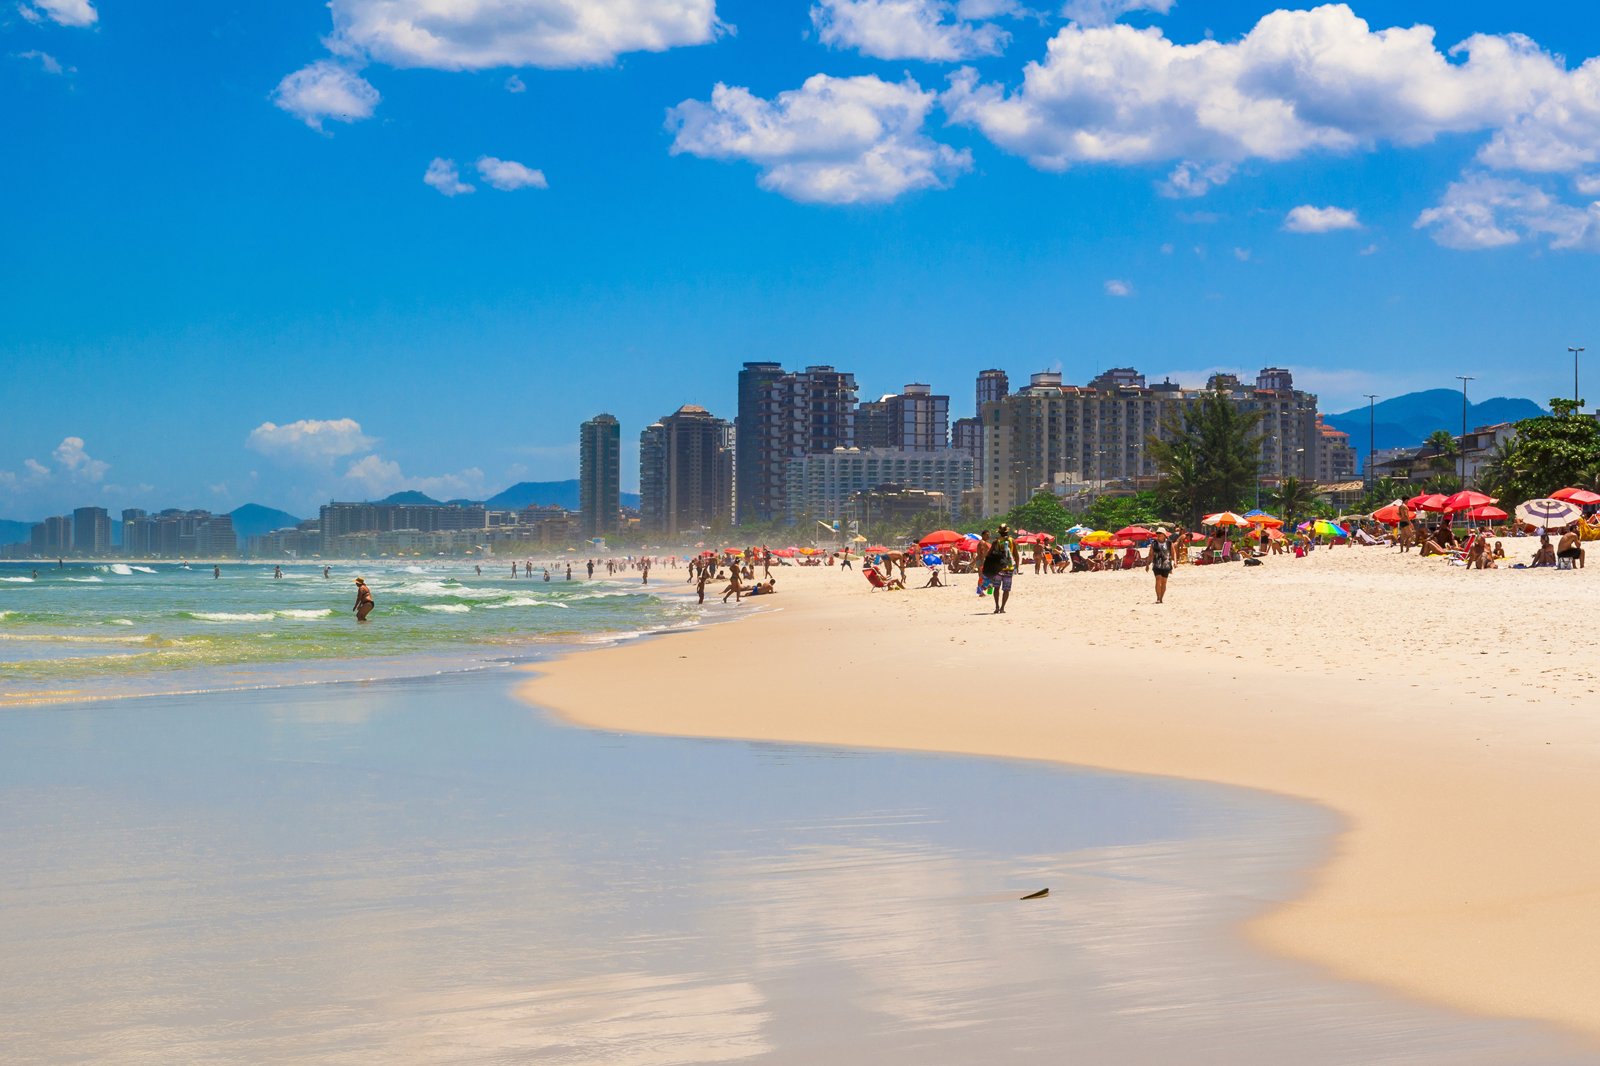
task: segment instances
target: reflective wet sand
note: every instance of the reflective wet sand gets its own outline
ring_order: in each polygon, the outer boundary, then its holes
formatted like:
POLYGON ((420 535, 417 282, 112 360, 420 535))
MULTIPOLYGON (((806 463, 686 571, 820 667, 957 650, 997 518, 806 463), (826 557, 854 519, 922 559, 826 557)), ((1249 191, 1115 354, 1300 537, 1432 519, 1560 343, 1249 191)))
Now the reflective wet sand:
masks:
POLYGON ((1403 1003, 1246 950, 1230 929, 1269 901, 1290 896, 1335 826, 1318 810, 1229 790, 1018 763, 607 735, 557 726, 509 698, 509 671, 436 678, 7 710, 0 722, 0 1024, 8 1062, 534 1062, 559 1064, 1108 1062, 1537 1064, 1595 1062, 1594 1055, 1537 1026, 1470 1019, 1403 1003), (1017 899, 1047 885, 1048 899, 1017 899))

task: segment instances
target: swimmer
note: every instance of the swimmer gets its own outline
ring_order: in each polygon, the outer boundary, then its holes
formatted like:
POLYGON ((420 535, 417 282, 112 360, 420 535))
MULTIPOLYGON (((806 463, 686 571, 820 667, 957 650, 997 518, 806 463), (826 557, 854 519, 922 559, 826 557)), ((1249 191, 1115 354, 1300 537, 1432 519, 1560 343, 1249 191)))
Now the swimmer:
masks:
POLYGON ((356 600, 352 609, 356 614, 358 622, 366 622, 375 605, 370 589, 366 584, 363 579, 358 577, 355 581, 356 588, 356 600))

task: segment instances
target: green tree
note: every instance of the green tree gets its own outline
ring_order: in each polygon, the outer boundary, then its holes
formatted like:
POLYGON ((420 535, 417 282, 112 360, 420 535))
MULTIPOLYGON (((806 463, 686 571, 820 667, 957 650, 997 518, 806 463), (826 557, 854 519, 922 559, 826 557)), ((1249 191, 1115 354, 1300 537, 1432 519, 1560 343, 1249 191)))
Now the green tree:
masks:
POLYGON ((1051 492, 1038 492, 1026 503, 990 521, 991 527, 1002 520, 1014 530, 1025 529, 1031 532, 1047 532, 1059 539, 1063 537, 1067 528, 1074 524, 1073 518, 1065 509, 1058 498, 1051 492))
POLYGON ((1155 521, 1161 517, 1161 511, 1156 493, 1140 492, 1131 496, 1121 497, 1102 496, 1095 500, 1084 517, 1085 523, 1095 528, 1112 531, 1128 526, 1155 521))
POLYGON ((1299 478, 1291 476, 1284 479, 1276 491, 1271 494, 1270 500, 1279 509, 1288 526, 1293 526, 1299 520, 1313 513, 1317 502, 1316 485, 1299 478))
POLYGON ((1363 495, 1360 506, 1361 511, 1371 512, 1398 499, 1403 500, 1415 495, 1414 487, 1408 483, 1389 477, 1384 477, 1374 481, 1369 489, 1363 495))
POLYGON ((1439 429, 1430 433, 1424 442, 1424 447, 1435 452, 1429 461, 1431 468, 1440 471, 1445 471, 1453 468, 1460 449, 1460 444, 1456 437, 1447 430, 1439 429))
POLYGON ((1493 480, 1503 506, 1541 497, 1565 486, 1583 485, 1600 473, 1600 421, 1580 413, 1581 401, 1551 399, 1551 414, 1521 421, 1516 425, 1517 433, 1505 456, 1494 463, 1493 480))
POLYGON ((1146 446, 1162 477, 1157 492, 1174 514, 1195 525, 1208 509, 1232 507, 1250 495, 1259 473, 1260 413, 1243 410, 1223 391, 1212 391, 1184 407, 1181 414, 1172 413, 1163 427, 1163 439, 1152 436, 1146 446))

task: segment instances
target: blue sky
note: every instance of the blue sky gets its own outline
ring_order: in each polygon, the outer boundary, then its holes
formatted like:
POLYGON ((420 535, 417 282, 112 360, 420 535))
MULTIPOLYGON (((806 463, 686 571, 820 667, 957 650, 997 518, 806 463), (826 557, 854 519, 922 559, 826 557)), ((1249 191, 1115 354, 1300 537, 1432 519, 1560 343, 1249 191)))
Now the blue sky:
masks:
POLYGON ((611 0, 461 0, 445 7, 416 0, 183 4, 119 0, 24 0, 0 12, 0 183, 7 207, 0 235, 0 517, 33 518, 79 504, 229 508, 253 500, 308 514, 317 502, 420 486, 439 495, 491 493, 517 480, 573 477, 577 422, 604 409, 624 420, 624 438, 687 401, 731 418, 737 367, 745 359, 832 363, 856 372, 865 396, 928 380, 967 415, 978 368, 1062 369, 1072 381, 1117 364, 1198 384, 1209 369, 1286 365, 1333 410, 1474 374, 1473 397, 1570 393, 1568 345, 1599 341, 1600 60, 1600 24, 1558 4, 1372 3, 1312 9, 1188 0, 611 0))

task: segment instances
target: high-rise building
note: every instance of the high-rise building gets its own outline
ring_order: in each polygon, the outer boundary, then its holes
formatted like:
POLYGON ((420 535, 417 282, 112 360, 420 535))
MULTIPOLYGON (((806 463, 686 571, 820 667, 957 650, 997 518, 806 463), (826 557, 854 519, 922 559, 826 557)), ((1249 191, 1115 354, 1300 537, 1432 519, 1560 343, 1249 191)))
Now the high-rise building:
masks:
POLYGON ((877 401, 859 404, 855 418, 855 446, 864 449, 898 449, 918 451, 938 450, 948 446, 949 422, 949 396, 933 395, 930 385, 909 383, 900 394, 885 395, 877 401))
POLYGON ((81 507, 74 510, 72 517, 72 544, 74 552, 81 555, 102 555, 108 553, 111 547, 111 520, 105 507, 81 507))
POLYGON ((701 529, 726 527, 732 520, 734 468, 734 426, 698 406, 687 405, 645 428, 640 439, 641 525, 648 531, 670 537, 701 529))
POLYGON ((1349 450, 1347 442, 1317 429, 1317 396, 1293 389, 1290 372, 1268 367, 1251 387, 1232 374, 1213 374, 1204 390, 1182 388, 1168 381, 1150 386, 1131 368, 1118 368, 1098 376, 1090 386, 1065 386, 1059 373, 1033 374, 1029 386, 983 409, 983 450, 979 474, 986 514, 1001 513, 1023 503, 1044 486, 1066 482, 1101 489, 1112 483, 1127 485, 1157 475, 1147 445, 1149 438, 1165 439, 1181 411, 1210 391, 1221 391, 1237 407, 1260 415, 1259 478, 1272 484, 1289 475, 1314 481, 1320 472, 1344 471, 1348 460, 1332 453, 1349 450))
POLYGON ((831 452, 808 455, 789 460, 786 481, 788 496, 785 519, 791 523, 805 519, 830 521, 841 516, 851 495, 889 485, 936 493, 949 506, 974 485, 974 461, 969 453, 953 448, 934 450, 837 448, 831 452))
POLYGON ((978 417, 957 419, 951 426, 951 446, 972 456, 976 465, 981 460, 982 420, 978 417))
POLYGON ((61 556, 71 553, 73 549, 73 522, 70 516, 52 516, 32 526, 30 533, 30 548, 34 554, 61 556))
POLYGON ((976 383, 976 401, 975 412, 981 416, 985 404, 1000 400, 1009 394, 1009 379, 1005 371, 997 369, 990 369, 979 372, 976 383))
POLYGON ((617 530, 620 519, 620 424, 614 416, 602 413, 580 425, 580 528, 585 538, 605 536, 617 530))
POLYGON ((149 524, 147 512, 143 509, 129 508, 121 511, 122 535, 121 541, 123 554, 129 558, 140 558, 149 555, 149 524))
POLYGON ((740 374, 737 434, 737 510, 739 522, 771 521, 783 514, 786 501, 785 477, 787 460, 854 444, 857 388, 854 376, 826 365, 811 366, 800 372, 788 373, 774 363, 747 363, 740 374))

